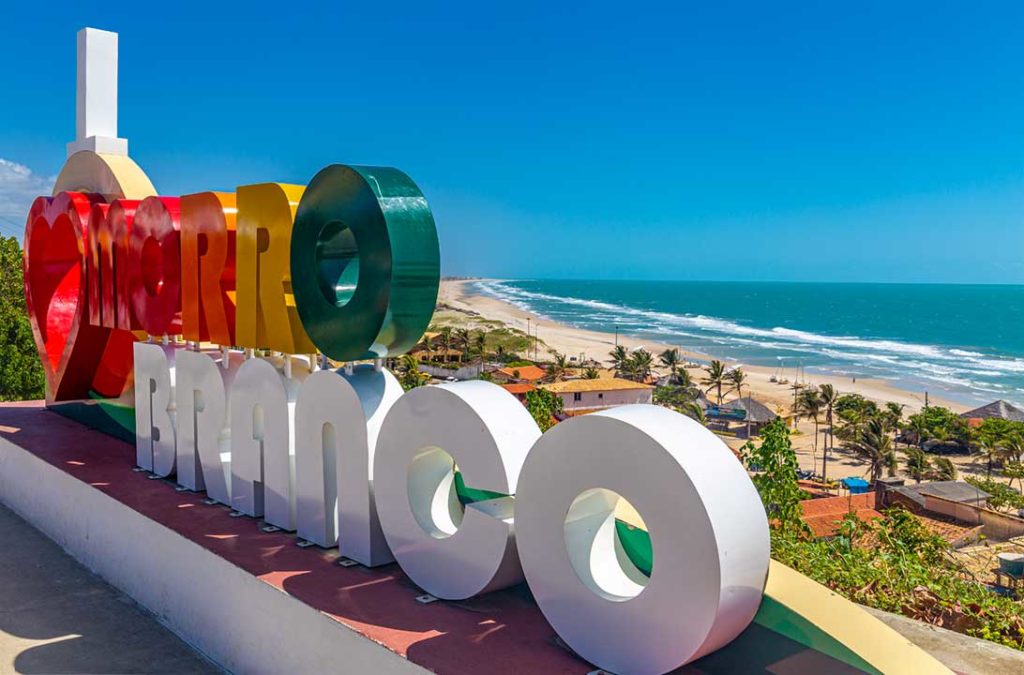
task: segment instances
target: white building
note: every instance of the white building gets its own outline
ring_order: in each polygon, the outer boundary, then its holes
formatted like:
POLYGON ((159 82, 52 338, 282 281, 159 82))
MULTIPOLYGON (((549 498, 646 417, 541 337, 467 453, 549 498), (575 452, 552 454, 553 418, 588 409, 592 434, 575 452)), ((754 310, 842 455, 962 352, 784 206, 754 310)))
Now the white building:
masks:
POLYGON ((571 380, 540 385, 540 387, 560 396, 564 405, 564 411, 570 414, 586 412, 628 404, 651 403, 653 396, 653 386, 620 378, 600 378, 571 380))

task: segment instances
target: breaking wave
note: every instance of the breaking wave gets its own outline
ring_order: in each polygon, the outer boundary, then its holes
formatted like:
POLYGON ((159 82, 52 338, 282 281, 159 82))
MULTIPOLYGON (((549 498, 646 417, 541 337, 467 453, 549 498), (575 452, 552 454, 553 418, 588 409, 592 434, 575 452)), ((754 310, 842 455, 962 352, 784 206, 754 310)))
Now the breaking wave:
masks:
POLYGON ((1024 359, 985 353, 969 349, 888 339, 877 339, 851 335, 830 335, 780 326, 758 327, 723 318, 698 314, 677 314, 633 307, 591 299, 525 290, 508 281, 476 281, 478 291, 549 319, 587 329, 606 330, 613 322, 624 333, 641 333, 672 344, 685 341, 688 347, 700 352, 700 345, 718 345, 726 349, 713 350, 716 356, 736 357, 766 364, 789 359, 790 365, 802 359, 820 369, 872 377, 910 377, 922 383, 932 382, 975 393, 978 400, 986 398, 982 393, 1004 392, 1015 387, 1003 380, 1024 374, 1024 359))

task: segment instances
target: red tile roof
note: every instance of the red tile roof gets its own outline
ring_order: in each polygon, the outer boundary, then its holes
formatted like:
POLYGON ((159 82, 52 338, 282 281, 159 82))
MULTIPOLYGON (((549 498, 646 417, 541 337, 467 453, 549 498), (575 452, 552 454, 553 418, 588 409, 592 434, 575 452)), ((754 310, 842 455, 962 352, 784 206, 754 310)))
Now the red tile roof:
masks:
MULTIPOLYGON (((827 537, 837 535, 841 523, 847 512, 837 514, 829 514, 818 516, 805 516, 803 519, 811 530, 814 537, 827 537)), ((865 524, 869 524, 875 520, 883 518, 881 513, 873 509, 859 509, 854 512, 855 516, 865 524)))
POLYGON ((539 367, 534 365, 527 365, 529 366, 507 367, 495 371, 506 377, 529 381, 535 381, 541 379, 546 375, 546 371, 539 367))
POLYGON ((503 388, 513 394, 523 394, 537 389, 536 385, 526 382, 521 383, 512 383, 499 385, 503 388))
POLYGON ((844 518, 846 514, 852 512, 864 523, 869 523, 873 520, 884 517, 875 508, 877 504, 877 493, 870 492, 864 494, 804 500, 801 504, 803 510, 802 519, 810 528, 815 537, 833 536, 837 533, 840 521, 844 518))

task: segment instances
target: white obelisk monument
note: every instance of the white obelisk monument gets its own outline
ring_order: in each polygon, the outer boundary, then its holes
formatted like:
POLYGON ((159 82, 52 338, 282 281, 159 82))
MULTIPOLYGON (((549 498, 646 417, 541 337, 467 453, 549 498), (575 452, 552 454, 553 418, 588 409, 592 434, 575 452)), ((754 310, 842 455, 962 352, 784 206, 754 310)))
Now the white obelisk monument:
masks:
POLYGON ((117 33, 87 27, 80 30, 77 35, 77 87, 76 110, 76 140, 67 145, 68 156, 83 150, 112 155, 128 155, 128 140, 117 137, 118 39, 117 33))

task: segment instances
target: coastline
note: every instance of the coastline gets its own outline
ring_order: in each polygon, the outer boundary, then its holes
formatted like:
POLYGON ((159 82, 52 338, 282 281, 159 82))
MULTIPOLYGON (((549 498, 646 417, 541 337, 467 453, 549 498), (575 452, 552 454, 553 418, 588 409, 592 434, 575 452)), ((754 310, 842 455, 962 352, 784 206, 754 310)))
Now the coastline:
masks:
MULTIPOLYGON (((591 358, 607 363, 609 353, 616 344, 616 334, 576 328, 544 318, 496 298, 471 292, 469 286, 478 280, 460 279, 441 281, 438 303, 455 311, 499 321, 524 332, 529 328, 548 349, 542 348, 538 357, 550 358, 550 349, 569 356, 591 358)), ((817 373, 807 373, 803 379, 813 386, 830 383, 841 393, 856 393, 879 403, 891 401, 904 405, 906 414, 917 412, 924 406, 923 394, 901 388, 884 379, 858 379, 854 382, 846 376, 817 373)), ((772 407, 788 410, 792 406, 793 393, 790 387, 769 381, 775 369, 763 366, 743 365, 751 395, 772 407)), ((628 349, 645 348, 656 357, 661 351, 676 346, 640 339, 630 335, 618 334, 617 341, 628 349)), ((959 412, 969 409, 967 405, 930 394, 929 402, 959 412)), ((706 362, 718 357, 714 355, 679 349, 686 360, 706 362)), ((691 374, 699 381, 700 369, 690 369, 691 374)))

